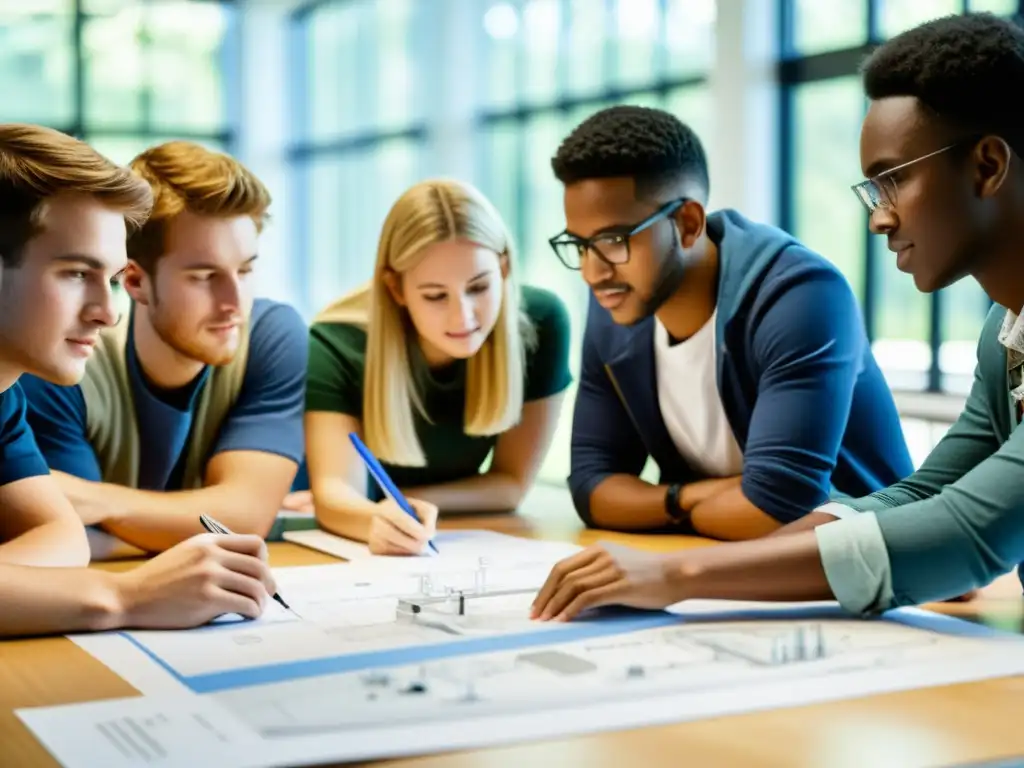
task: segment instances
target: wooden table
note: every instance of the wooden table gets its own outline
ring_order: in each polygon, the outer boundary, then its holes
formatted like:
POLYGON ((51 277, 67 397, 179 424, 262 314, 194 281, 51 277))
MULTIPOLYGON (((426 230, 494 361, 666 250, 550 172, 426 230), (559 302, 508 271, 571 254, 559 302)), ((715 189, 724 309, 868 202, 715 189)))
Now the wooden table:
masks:
MULTIPOLYGON (((517 768, 528 765, 609 768, 639 763, 644 766, 785 766, 874 767, 945 766, 1024 754, 1024 730, 1019 723, 1024 677, 1012 677, 686 723, 546 741, 501 748, 454 753, 377 763, 394 768, 517 768)), ((12 712, 16 708, 77 702, 135 695, 138 691, 65 638, 0 642, 0 766, 55 766, 55 762, 12 712)), ((655 550, 712 545, 704 540, 679 536, 644 537, 583 530, 573 514, 563 491, 545 491, 518 515, 474 517, 444 523, 442 527, 486 528, 516 535, 589 543, 604 538, 655 550)), ((1018 632, 1024 622, 1024 603, 1016 576, 1005 577, 991 586, 974 603, 927 607, 1018 632)), ((273 566, 288 566, 338 562, 332 558, 288 543, 270 546, 273 566)), ((113 569, 132 567, 133 563, 121 562, 96 566, 113 569)))

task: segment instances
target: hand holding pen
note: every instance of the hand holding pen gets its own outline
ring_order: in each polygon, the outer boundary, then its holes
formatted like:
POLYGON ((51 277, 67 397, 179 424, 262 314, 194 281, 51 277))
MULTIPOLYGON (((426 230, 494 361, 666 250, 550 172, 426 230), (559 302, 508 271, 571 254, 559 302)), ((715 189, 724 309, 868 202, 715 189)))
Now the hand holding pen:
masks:
MULTIPOLYGON (((212 533, 225 535, 233 533, 220 523, 208 515, 200 515, 200 522, 206 530, 212 533)), ((272 598, 287 610, 292 610, 276 591, 272 594, 272 598)))
POLYGON ((393 555, 402 554, 418 554, 422 552, 425 544, 434 554, 440 554, 431 539, 434 533, 439 509, 434 505, 421 500, 407 498, 398 488, 376 458, 354 431, 349 436, 354 447, 366 466, 368 471, 386 496, 377 506, 377 510, 371 522, 367 543, 372 553, 393 555))

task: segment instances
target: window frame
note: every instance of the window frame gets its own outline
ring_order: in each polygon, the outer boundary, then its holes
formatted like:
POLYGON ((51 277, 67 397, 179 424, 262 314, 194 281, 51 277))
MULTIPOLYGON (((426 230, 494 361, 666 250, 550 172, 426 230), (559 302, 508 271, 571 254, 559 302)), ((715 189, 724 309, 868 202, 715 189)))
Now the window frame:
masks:
MULTIPOLYGON (((883 0, 865 0, 867 38, 860 45, 811 54, 802 54, 796 47, 796 0, 778 0, 778 20, 779 60, 777 66, 779 130, 778 135, 779 171, 778 178, 779 224, 782 229, 792 232, 795 224, 797 199, 795 157, 800 128, 795 123, 795 104, 797 90, 803 85, 857 74, 862 60, 883 42, 880 24, 883 0)), ((943 323, 944 292, 940 290, 928 295, 928 344, 930 351, 930 362, 923 391, 930 393, 947 393, 940 357, 940 350, 944 340, 943 323)), ((872 344, 876 340, 878 320, 882 311, 880 305, 881 280, 876 263, 876 249, 873 236, 869 234, 864 243, 862 278, 862 310, 869 340, 872 344)), ((970 11, 970 0, 960 0, 960 14, 970 11)), ((1017 17, 1024 13, 1024 0, 1018 0, 1017 17)), ((864 227, 868 227, 868 214, 863 211, 864 227)), ((851 195, 851 205, 860 205, 851 195)))

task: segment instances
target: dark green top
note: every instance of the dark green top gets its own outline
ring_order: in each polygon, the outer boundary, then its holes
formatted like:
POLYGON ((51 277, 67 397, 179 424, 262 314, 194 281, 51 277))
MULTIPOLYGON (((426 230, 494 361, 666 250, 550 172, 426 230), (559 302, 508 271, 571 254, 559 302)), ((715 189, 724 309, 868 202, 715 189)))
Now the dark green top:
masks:
MULTIPOLYGON (((471 436, 464 433, 466 361, 457 361, 441 369, 428 369, 417 344, 410 344, 410 358, 414 379, 430 418, 429 422, 414 408, 416 431, 426 459, 425 467, 399 467, 382 462, 394 482, 401 488, 443 483, 475 475, 495 445, 498 436, 471 436)), ((306 402, 306 411, 338 412, 362 419, 366 331, 357 326, 341 323, 315 323, 311 326, 306 402)), ((547 290, 525 286, 521 290, 521 307, 536 329, 536 344, 526 350, 525 401, 538 400, 562 392, 572 381, 569 365, 570 323, 567 311, 561 300, 547 290)), ((375 483, 368 483, 368 497, 379 500, 381 494, 375 483)))

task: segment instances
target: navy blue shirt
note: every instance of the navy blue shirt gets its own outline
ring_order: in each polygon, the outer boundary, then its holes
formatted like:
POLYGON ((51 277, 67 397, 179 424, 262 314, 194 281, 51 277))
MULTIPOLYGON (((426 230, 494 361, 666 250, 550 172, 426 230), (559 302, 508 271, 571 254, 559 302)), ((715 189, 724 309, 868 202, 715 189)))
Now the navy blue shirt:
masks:
POLYGON ((12 387, 0 393, 0 486, 31 477, 50 474, 47 465, 37 446, 26 419, 26 403, 24 394, 19 384, 15 383, 12 387))
MULTIPOLYGON (((238 399, 226 417, 209 458, 224 451, 247 450, 278 454, 301 464, 304 454, 303 419, 305 380, 308 349, 306 324, 294 309, 288 305, 264 299, 255 300, 251 316, 247 365, 238 399)), ((198 393, 210 370, 208 366, 187 386, 173 390, 158 389, 147 380, 137 360, 133 343, 127 345, 126 360, 135 403, 140 445, 139 488, 150 490, 179 490, 198 393)), ((28 404, 27 416, 39 447, 50 468, 93 481, 102 481, 101 468, 86 433, 86 404, 80 386, 59 387, 32 376, 24 376, 23 385, 28 404)))
MULTIPOLYGON (((842 274, 829 262, 777 228, 751 222, 732 210, 709 214, 706 231, 718 248, 720 266, 715 329, 718 396, 744 456, 742 490, 746 499, 782 524, 793 521, 827 501, 834 492, 858 498, 888 486, 911 474, 913 466, 892 395, 872 353, 855 296, 842 274)), ((690 483, 704 478, 680 456, 659 409, 653 339, 655 318, 648 318, 631 326, 621 326, 591 297, 583 343, 580 382, 573 419, 570 488, 579 515, 591 525, 590 496, 599 484, 613 474, 639 475, 649 455, 659 465, 662 483, 690 483)))

